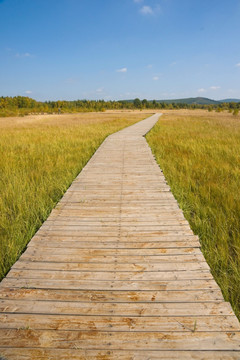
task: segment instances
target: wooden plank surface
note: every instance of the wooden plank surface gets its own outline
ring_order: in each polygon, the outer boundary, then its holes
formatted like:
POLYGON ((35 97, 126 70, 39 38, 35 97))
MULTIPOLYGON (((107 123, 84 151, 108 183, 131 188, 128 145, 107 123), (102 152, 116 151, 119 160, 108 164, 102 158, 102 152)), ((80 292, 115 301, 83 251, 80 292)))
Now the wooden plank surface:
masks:
POLYGON ((143 136, 148 132, 158 119, 159 115, 155 115, 108 137, 75 180, 62 199, 30 242, 26 251, 14 265, 0 286, 0 358, 25 360, 62 359, 140 360, 151 359, 240 359, 240 325, 229 303, 225 302, 219 289, 201 252, 199 240, 192 232, 148 146, 143 136))
POLYGON ((16 347, 11 349, 6 348, 2 349, 2 353, 6 358, 11 359, 9 358, 20 360, 33 360, 31 359, 40 360, 55 359, 68 360, 83 360, 87 359, 92 360, 134 360, 144 360, 148 359, 155 360, 188 360, 192 359, 197 360, 239 360, 240 356, 240 351, 167 351, 160 351, 138 350, 133 351, 125 350, 92 350, 80 349, 77 346, 71 349, 47 349, 42 347, 40 348, 29 348, 25 349, 16 347))

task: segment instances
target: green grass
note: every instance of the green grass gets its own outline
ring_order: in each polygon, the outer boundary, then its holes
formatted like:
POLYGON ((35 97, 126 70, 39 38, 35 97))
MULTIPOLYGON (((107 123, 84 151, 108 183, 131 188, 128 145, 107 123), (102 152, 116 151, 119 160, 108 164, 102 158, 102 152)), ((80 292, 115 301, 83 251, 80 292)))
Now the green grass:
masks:
POLYGON ((34 116, 20 119, 10 118, 1 119, 0 124, 0 278, 4 277, 12 265, 16 261, 31 238, 63 195, 66 190, 102 142, 108 135, 134 123, 148 116, 147 114, 123 114, 119 113, 103 114, 89 113, 91 114, 51 116, 34 116))
POLYGON ((147 136, 147 140, 161 167, 174 195, 178 201, 195 234, 198 234, 202 245, 202 249, 213 274, 221 289, 226 300, 230 301, 238 317, 240 317, 240 116, 234 118, 231 114, 223 113, 219 114, 202 111, 179 111, 165 114, 147 136))

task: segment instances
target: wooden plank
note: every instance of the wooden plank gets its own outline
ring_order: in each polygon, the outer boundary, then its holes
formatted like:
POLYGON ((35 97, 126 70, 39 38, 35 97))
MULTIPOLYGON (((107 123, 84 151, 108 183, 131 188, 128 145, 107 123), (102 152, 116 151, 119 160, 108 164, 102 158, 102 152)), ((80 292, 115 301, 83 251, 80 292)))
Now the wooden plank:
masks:
POLYGON ((42 279, 77 280, 100 280, 98 281, 107 280, 132 281, 141 281, 145 280, 149 281, 156 280, 164 281, 183 280, 206 280, 212 280, 213 278, 209 270, 194 271, 154 272, 146 272, 142 270, 134 272, 124 271, 126 272, 116 272, 113 267, 112 271, 105 272, 97 271, 92 272, 88 271, 66 271, 64 272, 60 270, 56 271, 52 270, 28 270, 21 270, 13 269, 8 273, 7 278, 35 279, 38 278, 42 279))
POLYGON ((170 188, 167 186, 149 189, 150 188, 145 188, 138 189, 137 187, 132 189, 122 189, 122 191, 121 192, 121 187, 115 187, 115 189, 111 189, 107 186, 103 190, 100 186, 100 188, 92 189, 88 189, 85 187, 84 189, 78 188, 69 188, 69 189, 66 193, 66 195, 75 197, 76 194, 76 196, 87 195, 96 197, 104 195, 117 196, 118 192, 120 196, 130 196, 134 195, 139 196, 139 190, 141 190, 141 195, 151 196, 156 195, 162 195, 162 192, 169 192, 170 188))
POLYGON ((73 271, 103 271, 107 272, 118 271, 123 271, 127 272, 132 271, 142 271, 140 272, 157 271, 161 272, 172 271, 173 268, 177 271, 181 271, 208 270, 209 268, 208 264, 204 261, 192 262, 174 262, 156 263, 142 262, 126 264, 116 263, 108 264, 110 263, 93 263, 85 262, 87 263, 71 262, 55 262, 45 261, 41 262, 37 261, 26 261, 20 260, 12 266, 13 269, 44 270, 50 270, 73 271))
MULTIPOLYGON (((68 203, 64 204, 59 203, 56 207, 51 214, 56 216, 60 215, 69 216, 88 216, 95 217, 100 215, 104 217, 119 216, 120 212, 120 208, 119 204, 108 204, 108 205, 96 203, 96 206, 90 204, 84 203, 84 206, 78 206, 75 204, 68 203)), ((134 218, 153 217, 159 218, 171 216, 176 216, 176 218, 183 218, 183 214, 179 209, 167 209, 166 206, 160 206, 160 204, 157 206, 149 206, 142 208, 136 205, 134 207, 131 202, 131 207, 129 206, 123 209, 121 208, 125 212, 121 216, 121 218, 134 218)))
POLYGON ((214 303, 161 303, 156 303, 152 301, 149 303, 136 303, 132 301, 131 303, 125 302, 126 303, 106 302, 102 299, 101 302, 88 302, 80 301, 81 297, 79 301, 39 301, 41 300, 28 302, 26 299, 18 300, 8 299, 0 300, 0 306, 1 312, 10 313, 20 313, 45 314, 74 315, 78 316, 83 315, 94 316, 92 315, 105 316, 112 316, 153 317, 182 317, 180 316, 195 317, 210 316, 214 317, 223 316, 233 316, 232 320, 234 324, 233 312, 230 306, 222 301, 216 304, 214 303))
POLYGON ((144 331, 179 332, 194 332, 205 331, 212 332, 227 331, 231 332, 240 330, 239 323, 235 316, 218 316, 178 317, 148 316, 141 317, 131 316, 118 316, 110 314, 110 316, 94 316, 90 315, 84 316, 78 314, 65 316, 66 314, 53 315, 49 314, 47 308, 48 317, 45 313, 41 314, 37 313, 32 314, 28 311, 23 314, 19 313, 0 315, 0 329, 22 329, 43 330, 52 330, 83 331, 91 330, 119 332, 120 331, 135 331, 139 332, 144 331))
POLYGON ((173 200, 172 203, 169 204, 168 200, 172 200, 172 195, 168 192, 163 192, 162 194, 157 196, 155 195, 149 195, 143 199, 140 194, 139 196, 135 195, 123 195, 119 193, 117 196, 117 194, 113 195, 109 194, 109 195, 105 194, 96 196, 89 194, 81 195, 77 196, 77 195, 66 197, 65 196, 61 202, 63 204, 67 202, 71 201, 71 203, 78 203, 82 204, 84 201, 89 202, 100 202, 105 201, 118 202, 122 201, 122 202, 127 204, 132 201, 136 203, 138 202, 145 203, 159 202, 159 200, 165 200, 165 203, 177 207, 177 203, 173 200))
POLYGON ((28 256, 40 255, 40 254, 44 256, 45 252, 48 258, 50 258, 52 254, 55 255, 70 255, 79 256, 81 259, 87 256, 92 257, 99 257, 103 256, 108 257, 112 257, 116 255, 116 254, 120 257, 124 257, 128 256, 130 259, 134 256, 154 257, 182 255, 184 256, 189 255, 201 255, 201 250, 198 248, 193 248, 189 247, 185 248, 169 248, 145 249, 117 249, 117 254, 115 249, 86 249, 56 248, 52 248, 50 243, 48 248, 43 247, 40 249, 35 249, 34 247, 30 247, 26 250, 25 254, 28 256))
MULTIPOLYGON (((165 198, 153 200, 145 199, 136 199, 129 202, 129 199, 124 201, 121 198, 121 206, 123 210, 129 211, 134 210, 139 210, 140 214, 144 204, 144 211, 149 208, 154 212, 160 211, 164 211, 166 210, 171 212, 175 211, 176 212, 180 211, 179 207, 176 201, 170 198, 171 201, 165 197, 165 198)), ((113 199, 109 199, 105 201, 102 199, 98 199, 94 198, 84 202, 83 200, 74 201, 73 199, 64 201, 62 199, 57 208, 79 208, 80 210, 86 208, 91 208, 95 207, 103 209, 105 211, 107 206, 115 207, 119 208, 120 202, 113 199)))
MULTIPOLYGON (((184 248, 199 248, 201 244, 197 241, 185 241, 169 242, 171 241, 166 242, 162 241, 154 242, 148 241, 150 242, 131 242, 117 241, 119 240, 113 241, 82 241, 81 238, 76 241, 69 240, 65 238, 65 239, 54 241, 53 239, 50 244, 51 248, 66 248, 71 249, 69 248, 80 249, 116 249, 114 248, 123 249, 152 249, 179 248, 177 249, 184 248)), ((39 249, 44 248, 46 249, 49 245, 49 241, 44 238, 38 237, 40 238, 35 238, 30 242, 29 247, 34 247, 39 249)))
POLYGON ((3 286, 15 287, 20 288, 32 288, 55 289, 96 290, 122 290, 126 291, 133 290, 137 291, 152 290, 156 291, 165 290, 186 291, 193 290, 197 290, 218 289, 218 286, 214 280, 193 280, 153 281, 141 281, 141 283, 138 281, 121 281, 113 280, 115 281, 83 280, 57 280, 41 279, 5 278, 2 282, 3 286))
MULTIPOLYGON (((153 231, 149 230, 149 231, 145 230, 135 231, 134 233, 134 237, 139 237, 143 236, 150 237, 155 237, 172 236, 170 235, 179 236, 185 236, 192 235, 192 231, 190 229, 188 230, 177 230, 179 231, 166 229, 164 230, 157 230, 153 231)), ((56 236, 75 236, 79 234, 80 233, 82 237, 88 237, 99 236, 100 231, 96 230, 81 230, 81 231, 74 229, 76 230, 59 230, 55 229, 57 230, 48 231, 40 230, 38 231, 38 235, 43 236, 47 235, 56 236)), ((106 230, 105 228, 104 232, 104 236, 113 237, 117 235, 118 233, 118 229, 113 230, 106 230)), ((121 229, 121 233, 120 235, 124 237, 131 237, 131 231, 122 231, 121 229)))
POLYGON ((48 219, 48 223, 52 224, 69 222, 81 224, 87 223, 94 224, 98 223, 103 224, 119 224, 119 223, 128 225, 135 224, 133 225, 139 224, 146 225, 151 224, 149 225, 156 224, 165 224, 173 223, 186 224, 186 220, 181 216, 166 214, 161 216, 153 215, 151 217, 146 215, 146 216, 129 215, 129 217, 120 216, 120 211, 114 215, 103 216, 95 215, 91 212, 89 212, 88 216, 81 216, 81 214, 77 216, 71 214, 71 212, 66 211, 62 211, 58 214, 51 214, 48 219))
MULTIPOLYGON (((97 225, 93 224, 79 225, 73 226, 75 225, 58 225, 52 224, 54 225, 47 225, 41 228, 43 231, 47 231, 49 232, 53 231, 60 232, 58 231, 65 232, 75 232, 73 231, 82 232, 86 231, 89 232, 103 232, 118 233, 119 229, 119 224, 112 225, 112 224, 106 225, 108 224, 97 225)), ((139 225, 133 226, 130 225, 128 226, 121 225, 121 233, 138 232, 142 233, 146 233, 166 231, 180 231, 187 232, 191 233, 190 227, 185 225, 159 226, 146 226, 148 225, 143 226, 139 225)))
MULTIPOLYGON (((125 303, 152 303, 181 303, 183 302, 188 303, 192 302, 197 303, 197 308, 199 309, 198 305, 203 302, 208 304, 211 303, 214 305, 214 313, 217 314, 224 315, 220 303, 224 301, 222 294, 220 289, 205 290, 171 291, 164 290, 154 291, 148 291, 144 290, 138 291, 118 291, 104 290, 100 291, 94 290, 44 289, 36 289, 6 287, 2 284, 0 288, 0 299, 12 299, 41 300, 48 301, 52 300, 57 301, 69 301, 88 302, 125 303)), ((227 304, 230 310, 227 314, 234 314, 228 303, 227 304)), ((213 314, 213 308, 211 308, 211 314, 213 314)))
MULTIPOLYGON (((39 240, 43 240, 42 239, 55 241, 59 242, 63 240, 81 242, 79 241, 96 242, 102 242, 100 241, 109 242, 114 241, 131 243, 142 242, 152 242, 150 241, 159 242, 172 242, 185 241, 189 242, 194 241, 198 241, 198 237, 191 235, 182 236, 173 234, 165 236, 161 235, 161 236, 155 236, 146 235, 142 234, 142 236, 136 236, 131 234, 127 237, 115 233, 114 236, 100 235, 92 236, 92 233, 88 236, 83 237, 80 233, 73 236, 67 234, 65 235, 59 235, 55 236, 51 234, 46 233, 45 235, 41 235, 38 231, 32 240, 39 240)), ((30 245, 32 241, 28 244, 30 245)))
POLYGON ((172 218, 167 217, 164 221, 164 219, 159 220, 159 218, 155 221, 147 219, 137 220, 136 218, 132 219, 125 220, 118 217, 114 219, 106 219, 108 220, 100 219, 91 219, 72 217, 73 218, 67 217, 58 217, 53 220, 49 219, 45 224, 50 227, 51 226, 62 227, 67 225, 68 226, 118 226, 120 222, 122 227, 129 227, 135 229, 135 227, 141 227, 152 228, 164 226, 178 226, 185 225, 189 229, 189 225, 186 220, 179 220, 172 218))
POLYGON ((102 263, 106 263, 110 264, 116 262, 124 264, 132 264, 145 262, 150 263, 159 263, 170 262, 174 263, 181 262, 195 262, 204 261, 204 258, 202 254, 195 255, 189 254, 170 255, 150 256, 132 256, 130 259, 129 256, 118 256, 117 252, 114 256, 93 256, 87 255, 85 256, 81 255, 77 255, 51 254, 49 257, 46 253, 40 254, 37 252, 34 254, 28 254, 26 251, 21 257, 22 260, 27 261, 45 261, 47 257, 47 262, 74 262, 78 263, 83 262, 102 263))
POLYGON ((0 329, 1 347, 12 347, 13 342, 16 347, 39 347, 46 348, 69 349, 74 348, 94 350, 97 349, 107 350, 105 349, 134 350, 180 350, 178 351, 187 350, 191 351, 200 349, 214 351, 223 350, 240 350, 240 332, 174 332, 134 332, 130 331, 126 332, 100 332, 95 330, 83 331, 36 330, 24 329, 14 330, 16 329, 0 329))
MULTIPOLYGON (((70 215, 81 216, 91 216, 95 217, 100 215, 105 217, 108 216, 119 216, 119 210, 120 212, 119 204, 115 203, 102 203, 102 207, 100 203, 90 204, 84 203, 84 206, 81 206, 81 204, 71 203, 72 202, 64 204, 60 204, 54 209, 67 217, 66 212, 70 215)), ((175 212, 177 217, 182 217, 183 215, 178 208, 174 207, 160 206, 157 207, 152 204, 147 206, 143 209, 139 206, 130 206, 122 208, 121 216, 125 218, 128 216, 132 217, 136 216, 137 217, 145 215, 148 216, 159 216, 159 214, 163 214, 163 217, 168 215, 168 214, 172 216, 175 212)))
POLYGON ((160 351, 138 350, 134 351, 126 350, 83 350, 78 348, 68 349, 57 349, 33 348, 27 347, 29 348, 11 348, 13 349, 4 348, 0 349, 0 353, 8 359, 11 360, 44 360, 49 359, 56 360, 54 359, 63 360, 97 360, 95 359, 104 360, 144 360, 148 359, 155 360, 188 360, 192 359, 199 360, 239 360, 240 356, 240 351, 179 351, 160 351))

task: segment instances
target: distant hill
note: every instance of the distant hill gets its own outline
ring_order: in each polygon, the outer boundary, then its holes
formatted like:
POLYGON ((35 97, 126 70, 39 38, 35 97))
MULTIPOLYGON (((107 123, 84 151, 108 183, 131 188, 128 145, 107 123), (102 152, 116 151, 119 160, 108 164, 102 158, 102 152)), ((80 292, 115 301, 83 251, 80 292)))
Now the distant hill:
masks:
POLYGON ((177 104, 182 103, 190 105, 194 104, 201 105, 216 105, 221 103, 240 102, 240 99, 231 99, 215 100, 203 97, 197 97, 195 98, 186 98, 180 99, 162 100, 157 100, 158 103, 162 103, 163 102, 168 104, 172 103, 176 103, 177 104))
POLYGON ((210 105, 214 104, 216 105, 220 103, 221 102, 217 101, 207 98, 201 97, 198 97, 194 98, 186 98, 180 99, 162 100, 157 100, 158 103, 164 103, 169 104, 174 103, 178 104, 181 103, 190 105, 194 104, 201 105, 210 105))
MULTIPOLYGON (((173 104, 171 103, 180 104, 185 104, 190 105, 194 104, 199 105, 217 105, 223 103, 238 102, 236 103, 240 102, 240 99, 231 99, 215 100, 203 97, 196 97, 194 98, 189 98, 175 99, 155 100, 158 103, 173 104)), ((126 102, 131 103, 135 101, 132 99, 130 100, 123 100, 126 102)), ((150 100, 148 101, 152 101, 154 100, 150 100)))
POLYGON ((238 102, 236 103, 240 102, 240 99, 226 99, 218 101, 224 103, 236 102, 238 102))

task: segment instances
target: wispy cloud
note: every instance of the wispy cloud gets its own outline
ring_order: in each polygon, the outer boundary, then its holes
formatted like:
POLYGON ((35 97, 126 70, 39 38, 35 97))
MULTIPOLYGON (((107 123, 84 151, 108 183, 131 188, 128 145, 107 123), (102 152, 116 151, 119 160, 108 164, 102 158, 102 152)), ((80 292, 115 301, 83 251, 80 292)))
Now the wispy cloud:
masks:
POLYGON ((154 13, 153 9, 152 8, 152 7, 146 5, 144 6, 140 9, 140 13, 144 14, 145 15, 153 15, 154 13))
POLYGON ((15 57, 20 58, 26 58, 34 56, 33 55, 27 52, 25 53, 16 53, 15 57))
POLYGON ((240 62, 235 65, 236 67, 240 67, 240 62))
POLYGON ((122 73, 126 73, 127 72, 127 68, 125 67, 123 68, 117 69, 116 72, 122 73))
POLYGON ((25 94, 29 95, 33 93, 32 92, 31 90, 27 90, 26 89, 25 94))
POLYGON ((97 93, 102 93, 104 90, 104 88, 102 87, 97 89, 96 90, 97 93))
POLYGON ((220 89, 220 86, 211 86, 210 89, 212 90, 216 90, 220 89))
POLYGON ((155 81, 159 80, 159 76, 154 76, 153 79, 155 81))
POLYGON ((198 93, 202 93, 206 92, 206 89, 202 88, 200 88, 199 90, 198 88, 198 93))
POLYGON ((154 66, 151 64, 150 64, 146 66, 148 67, 146 68, 150 69, 154 66))
POLYGON ((146 5, 145 5, 141 7, 140 12, 141 14, 146 15, 155 15, 161 12, 161 8, 160 5, 156 5, 154 8, 150 6, 146 5))
POLYGON ((145 0, 133 0, 135 4, 136 3, 141 3, 145 0))

